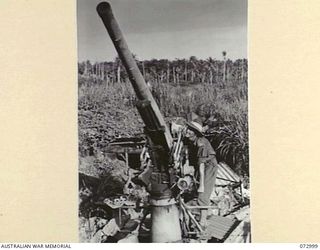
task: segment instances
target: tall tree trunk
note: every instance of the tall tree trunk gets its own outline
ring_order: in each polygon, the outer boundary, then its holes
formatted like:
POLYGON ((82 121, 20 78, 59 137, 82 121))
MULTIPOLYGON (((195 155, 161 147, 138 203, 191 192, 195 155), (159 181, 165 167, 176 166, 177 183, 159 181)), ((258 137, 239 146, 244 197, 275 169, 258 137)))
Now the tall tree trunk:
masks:
POLYGON ((185 62, 185 79, 184 79, 187 83, 187 71, 188 73, 187 68, 187 62, 185 62))
POLYGON ((209 74, 209 81, 212 86, 213 83, 213 74, 212 69, 210 69, 209 74))
POLYGON ((205 81, 206 75, 205 73, 202 73, 200 77, 201 84, 202 83, 206 82, 205 81))
POLYGON ((244 60, 241 60, 241 79, 243 82, 244 78, 244 60))
POLYGON ((162 70, 161 69, 160 82, 163 83, 164 71, 162 70))
POLYGON ((88 72, 87 63, 85 63, 84 74, 85 77, 87 77, 88 72))
POLYGON ((225 84, 226 80, 226 60, 224 60, 223 71, 223 81, 225 84))
POLYGON ((120 64, 117 69, 117 82, 120 83, 121 81, 120 76, 121 78, 121 69, 120 64))

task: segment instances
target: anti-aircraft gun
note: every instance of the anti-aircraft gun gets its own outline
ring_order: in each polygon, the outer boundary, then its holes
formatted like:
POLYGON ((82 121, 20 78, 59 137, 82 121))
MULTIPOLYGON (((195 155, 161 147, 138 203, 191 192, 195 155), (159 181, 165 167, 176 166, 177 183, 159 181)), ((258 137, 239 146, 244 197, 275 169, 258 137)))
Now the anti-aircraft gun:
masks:
POLYGON ((174 183, 175 170, 172 164, 172 159, 173 151, 177 151, 173 147, 173 140, 168 127, 165 122, 155 101, 132 55, 116 20, 112 12, 111 5, 107 2, 101 2, 97 7, 97 11, 103 22, 125 68, 138 99, 137 108, 145 125, 144 131, 147 137, 148 150, 151 159, 150 174, 148 180, 149 181, 150 203, 152 207, 152 228, 151 232, 152 242, 176 242, 181 240, 181 231, 179 219, 179 212, 174 198, 172 193, 171 188, 174 183))

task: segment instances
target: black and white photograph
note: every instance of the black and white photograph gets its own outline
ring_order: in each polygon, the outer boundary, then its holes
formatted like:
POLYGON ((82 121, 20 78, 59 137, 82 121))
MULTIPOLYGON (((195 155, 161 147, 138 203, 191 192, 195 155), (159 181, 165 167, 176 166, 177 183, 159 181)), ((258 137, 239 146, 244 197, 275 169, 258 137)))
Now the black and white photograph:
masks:
POLYGON ((79 194, 78 205, 79 227, 79 242, 86 243, 251 243, 249 142, 248 107, 247 0, 77 0, 78 78, 78 120, 79 194))

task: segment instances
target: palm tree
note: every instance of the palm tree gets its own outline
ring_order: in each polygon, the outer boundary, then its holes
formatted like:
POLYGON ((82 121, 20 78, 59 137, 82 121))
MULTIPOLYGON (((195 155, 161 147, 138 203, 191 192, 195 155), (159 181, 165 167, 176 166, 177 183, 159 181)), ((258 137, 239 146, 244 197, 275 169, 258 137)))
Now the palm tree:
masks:
POLYGON ((170 81, 170 62, 168 59, 167 64, 167 75, 166 73, 167 83, 171 82, 170 81))
POLYGON ((195 77, 195 70, 197 70, 197 64, 198 60, 195 56, 191 56, 189 59, 190 65, 191 67, 189 69, 191 72, 191 82, 193 82, 195 77))
POLYGON ((80 62, 82 63, 78 62, 78 74, 83 75, 84 75, 86 67, 84 66, 86 66, 85 62, 80 62))
MULTIPOLYGON (((207 63, 209 71, 209 83, 212 84, 213 84, 213 80, 214 72, 217 77, 217 68, 215 64, 216 62, 214 61, 216 60, 211 57, 210 56, 207 60, 207 63)), ((217 79, 216 80, 217 82, 217 79)))
POLYGON ((103 61, 102 63, 101 72, 101 77, 103 81, 105 78, 105 65, 103 61))
POLYGON ((223 81, 225 84, 226 80, 226 58, 227 52, 225 51, 222 52, 224 64, 223 69, 223 81))
POLYGON ((120 83, 121 81, 121 66, 122 64, 120 58, 117 56, 114 61, 114 66, 116 69, 116 73, 117 71, 116 75, 117 83, 120 83))
POLYGON ((184 65, 185 72, 184 70, 184 74, 185 76, 184 81, 187 82, 188 80, 188 61, 184 59, 183 59, 185 67, 184 65))
POLYGON ((167 68, 168 60, 166 59, 160 59, 158 62, 158 63, 157 67, 159 72, 158 73, 159 77, 160 75, 160 82, 162 82, 163 83, 165 78, 167 74, 167 68))
POLYGON ((88 77, 89 76, 91 75, 92 65, 90 61, 88 59, 85 63, 85 70, 84 75, 88 77))

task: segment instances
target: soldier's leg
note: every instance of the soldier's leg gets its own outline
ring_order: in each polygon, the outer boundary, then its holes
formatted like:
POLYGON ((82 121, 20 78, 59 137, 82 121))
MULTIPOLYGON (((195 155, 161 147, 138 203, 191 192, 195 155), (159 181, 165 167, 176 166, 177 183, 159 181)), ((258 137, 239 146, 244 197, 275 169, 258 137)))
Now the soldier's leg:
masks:
MULTIPOLYGON (((205 168, 204 185, 204 192, 200 193, 199 194, 198 198, 198 202, 200 206, 209 206, 210 204, 210 197, 213 190, 215 184, 215 180, 217 172, 217 168, 212 166, 208 166, 205 168)), ((200 218, 200 225, 206 228, 207 224, 207 219, 208 209, 201 209, 200 218)))

